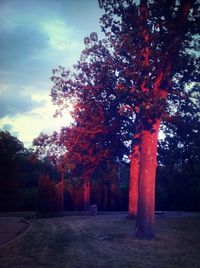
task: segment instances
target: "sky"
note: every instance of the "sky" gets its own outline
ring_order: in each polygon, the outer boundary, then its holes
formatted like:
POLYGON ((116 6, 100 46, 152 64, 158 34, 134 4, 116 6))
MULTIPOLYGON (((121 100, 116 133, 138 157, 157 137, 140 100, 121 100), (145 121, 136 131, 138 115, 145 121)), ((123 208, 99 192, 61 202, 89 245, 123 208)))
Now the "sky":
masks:
POLYGON ((54 131, 59 131, 60 127, 69 125, 72 120, 68 112, 61 118, 53 118, 56 108, 51 102, 50 92, 53 84, 50 79, 52 73, 52 69, 62 66, 70 68, 76 63, 84 46, 83 39, 92 32, 96 32, 101 35, 99 20, 103 11, 98 7, 98 0, 0 0, 0 129, 9 132, 17 137, 24 143, 25 147, 31 146, 33 140, 42 132, 50 134, 54 131))

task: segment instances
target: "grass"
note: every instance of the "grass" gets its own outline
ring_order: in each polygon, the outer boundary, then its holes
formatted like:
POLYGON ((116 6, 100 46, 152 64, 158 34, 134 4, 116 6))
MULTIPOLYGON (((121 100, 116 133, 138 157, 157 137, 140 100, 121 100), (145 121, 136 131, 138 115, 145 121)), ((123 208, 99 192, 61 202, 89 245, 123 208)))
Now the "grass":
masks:
POLYGON ((61 218, 41 219, 32 219, 33 226, 31 231, 11 245, 5 247, 0 249, 0 268, 41 268, 45 267, 52 268, 94 268, 98 267, 113 268, 144 267, 153 268, 159 267, 160 268, 185 267, 189 268, 200 267, 200 218, 170 218, 158 217, 156 223, 157 236, 156 240, 152 241, 141 240, 133 238, 134 221, 126 218, 121 214, 117 215, 79 216, 69 216, 61 218))

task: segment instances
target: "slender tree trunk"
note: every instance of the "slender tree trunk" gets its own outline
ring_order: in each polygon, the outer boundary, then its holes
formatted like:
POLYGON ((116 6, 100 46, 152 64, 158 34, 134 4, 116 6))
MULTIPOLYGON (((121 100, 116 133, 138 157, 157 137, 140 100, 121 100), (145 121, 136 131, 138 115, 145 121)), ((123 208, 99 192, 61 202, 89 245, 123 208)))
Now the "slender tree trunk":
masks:
POLYGON ((84 193, 83 192, 84 202, 84 211, 88 211, 89 210, 90 202, 90 178, 86 176, 84 179, 83 191, 84 193))
POLYGON ((136 223, 135 236, 140 238, 153 239, 155 236, 154 230, 155 212, 155 182, 157 163, 157 151, 158 135, 160 124, 160 120, 157 120, 153 127, 153 130, 143 130, 141 140, 142 144, 141 145, 141 160, 139 184, 138 193, 138 209, 136 223))
POLYGON ((101 200, 101 189, 99 184, 97 184, 96 188, 96 192, 97 200, 98 210, 100 208, 101 200))
POLYGON ((75 200, 77 209, 82 209, 83 207, 83 188, 81 187, 77 188, 76 186, 75 195, 75 200))
POLYGON ((111 192, 110 197, 111 195, 110 199, 111 197, 111 208, 114 209, 115 209, 116 206, 115 201, 116 192, 117 186, 115 182, 114 181, 111 185, 111 192))
POLYGON ((60 204, 61 212, 63 215, 64 205, 64 173, 62 170, 61 175, 61 179, 60 188, 61 186, 60 191, 60 199, 61 203, 60 204))
POLYGON ((108 205, 108 186, 106 185, 104 185, 104 210, 106 210, 108 205))
POLYGON ((75 211, 77 209, 76 202, 76 189, 74 185, 72 185, 72 205, 75 211))
MULTIPOLYGON (((135 218, 137 214, 138 198, 138 185, 140 170, 140 148, 139 144, 137 144, 133 146, 133 149, 131 157, 130 168, 129 188, 129 217, 134 218, 135 218)), ((138 138, 137 136, 136 138, 138 138)))
POLYGON ((80 208, 82 204, 82 198, 79 196, 81 195, 80 192, 80 188, 77 188, 75 185, 74 188, 74 206, 75 210, 81 209, 80 208))

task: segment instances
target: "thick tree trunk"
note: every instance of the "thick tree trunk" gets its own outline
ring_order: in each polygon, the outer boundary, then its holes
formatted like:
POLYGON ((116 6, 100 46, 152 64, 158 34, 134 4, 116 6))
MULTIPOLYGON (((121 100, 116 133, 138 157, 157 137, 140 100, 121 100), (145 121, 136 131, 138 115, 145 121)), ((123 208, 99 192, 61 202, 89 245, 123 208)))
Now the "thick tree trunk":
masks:
POLYGON ((90 202, 90 179, 89 177, 85 177, 84 179, 83 192, 83 197, 84 201, 83 199, 84 205, 84 211, 88 211, 89 210, 90 202))
POLYGON ((133 146, 133 149, 131 157, 130 168, 129 188, 129 217, 134 218, 135 218, 137 214, 138 198, 138 185, 140 170, 140 148, 139 144, 133 146))
POLYGON ((154 230, 155 212, 155 182, 157 163, 157 151, 158 135, 160 124, 160 120, 157 120, 153 127, 153 130, 143 130, 141 139, 141 153, 139 185, 138 192, 138 209, 137 214, 136 225, 135 236, 140 238, 153 239, 155 236, 154 230))

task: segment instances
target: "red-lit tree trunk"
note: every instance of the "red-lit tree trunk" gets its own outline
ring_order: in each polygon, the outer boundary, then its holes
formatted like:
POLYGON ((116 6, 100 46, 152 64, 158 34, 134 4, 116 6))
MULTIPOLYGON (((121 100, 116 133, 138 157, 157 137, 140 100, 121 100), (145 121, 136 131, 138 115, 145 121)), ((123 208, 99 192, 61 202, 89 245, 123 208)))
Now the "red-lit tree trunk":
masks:
POLYGON ((157 120, 153 126, 153 130, 143 130, 141 138, 141 151, 140 172, 138 192, 138 207, 136 225, 135 236, 141 238, 153 239, 155 236, 154 230, 155 212, 155 182, 157 163, 157 153, 158 135, 160 124, 160 120, 157 120))
MULTIPOLYGON (((135 217, 137 216, 138 204, 138 186, 140 174, 140 146, 137 142, 133 147, 131 158, 130 167, 129 192, 129 217, 135 217)), ((144 67, 148 68, 149 64, 149 33, 147 29, 144 29, 140 34, 143 39, 144 48, 140 51, 143 58, 144 58, 144 62, 143 63, 144 67)), ((142 23, 147 21, 148 17, 148 12, 147 1, 145 0, 141 0, 140 3, 140 10, 141 14, 140 19, 142 23)), ((148 90, 150 89, 145 86, 145 82, 144 80, 141 86, 141 91, 143 92, 150 91, 148 90)), ((134 138, 134 139, 138 139, 141 138, 139 134, 136 134, 134 138)))
POLYGON ((129 188, 129 217, 134 218, 135 218, 137 214, 138 200, 138 185, 140 170, 140 148, 139 144, 137 144, 133 146, 133 149, 131 157, 130 165, 130 169, 129 188))
POLYGON ((83 188, 83 198, 84 206, 84 210, 87 211, 89 210, 90 202, 90 177, 86 176, 84 177, 83 188))

